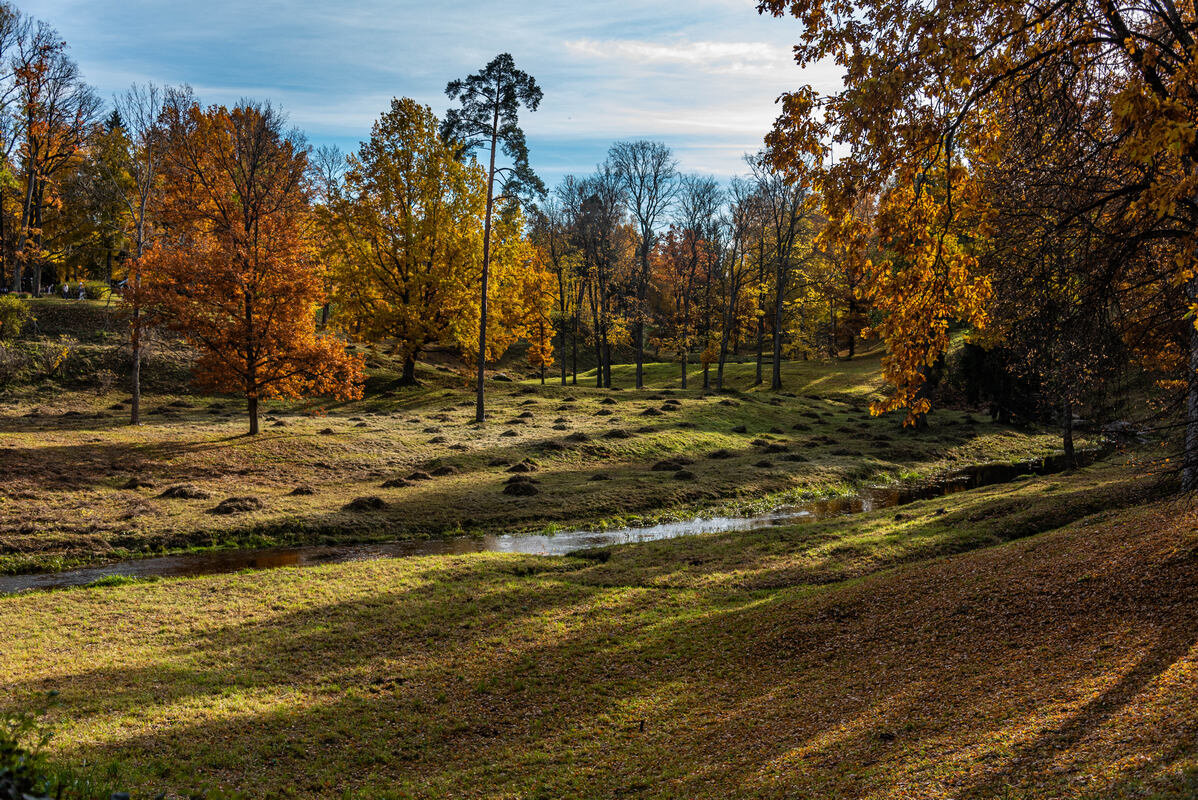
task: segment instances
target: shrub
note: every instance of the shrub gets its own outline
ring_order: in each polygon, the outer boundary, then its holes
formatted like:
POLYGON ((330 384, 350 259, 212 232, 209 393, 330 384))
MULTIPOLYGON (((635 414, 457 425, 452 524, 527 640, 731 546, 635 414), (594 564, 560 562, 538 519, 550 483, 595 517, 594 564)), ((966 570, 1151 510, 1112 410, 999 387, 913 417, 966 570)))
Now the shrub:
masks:
POLYGON ((107 282, 103 281, 87 281, 84 285, 84 289, 86 298, 92 300, 105 300, 111 295, 111 289, 107 282))
POLYGON ((43 716, 56 699, 56 693, 50 692, 33 709, 11 712, 0 717, 0 800, 96 800, 123 797, 128 795, 114 794, 98 787, 91 778, 51 764, 43 752, 52 732, 43 722, 43 716))
POLYGON ((7 294, 0 296, 0 341, 10 341, 16 339, 26 324, 32 319, 32 315, 29 302, 17 296, 7 294))

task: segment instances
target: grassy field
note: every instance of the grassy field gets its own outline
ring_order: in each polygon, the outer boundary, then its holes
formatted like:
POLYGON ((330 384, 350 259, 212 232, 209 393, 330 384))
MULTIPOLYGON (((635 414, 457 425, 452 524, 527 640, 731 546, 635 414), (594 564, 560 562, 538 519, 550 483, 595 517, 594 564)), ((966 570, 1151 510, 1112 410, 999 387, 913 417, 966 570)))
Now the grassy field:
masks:
POLYGON ((237 787, 251 797, 486 798, 1190 798, 1198 788, 1198 517, 1193 507, 1157 497, 1157 483, 1116 466, 1099 465, 1070 474, 1028 479, 831 522, 616 548, 578 558, 484 555, 387 560, 62 591, 0 599, 0 684, 6 701, 57 688, 64 703, 54 753, 118 785, 175 798, 198 786, 237 787))
MULTIPOLYGON (((727 394, 677 390, 678 367, 670 364, 649 364, 646 390, 599 391, 583 375, 578 386, 491 382, 489 387, 490 421, 475 427, 469 382, 443 368, 421 367, 419 388, 395 388, 396 366, 382 353, 368 352, 371 376, 366 399, 353 403, 269 403, 262 436, 247 438, 243 404, 235 399, 191 395, 185 387, 145 397, 146 423, 134 429, 125 424, 126 395, 117 391, 82 391, 51 384, 7 387, 0 396, 0 454, 7 477, 0 491, 0 572, 44 570, 145 554, 208 547, 362 541, 613 524, 638 519, 684 516, 708 508, 744 510, 809 496, 847 492, 862 484, 926 478, 965 465, 1045 456, 1060 447, 1056 433, 1012 429, 960 411, 940 411, 923 433, 901 428, 901 415, 871 418, 866 407, 880 387, 878 354, 832 363, 787 363, 782 393, 752 387, 752 364, 729 365, 727 394), (526 459, 534 463, 537 495, 504 495, 509 466, 526 459), (664 458, 690 461, 684 473, 651 469, 664 458), (252 497, 237 513, 216 513, 220 500, 252 497), (348 502, 365 496, 382 501, 369 510, 346 509, 348 502)), ((618 367, 612 377, 617 386, 632 385, 631 367, 618 367)))

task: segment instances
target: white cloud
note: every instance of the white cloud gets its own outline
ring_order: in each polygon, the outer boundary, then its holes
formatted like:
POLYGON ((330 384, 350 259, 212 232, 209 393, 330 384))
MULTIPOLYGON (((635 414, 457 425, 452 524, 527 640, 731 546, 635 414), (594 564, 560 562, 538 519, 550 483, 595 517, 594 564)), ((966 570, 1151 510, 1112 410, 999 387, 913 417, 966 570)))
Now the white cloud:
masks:
POLYGON ((605 40, 581 39, 564 42, 567 49, 573 56, 594 59, 614 60, 636 65, 653 64, 682 66, 717 75, 766 76, 779 76, 795 69, 791 54, 784 48, 765 42, 674 41, 658 42, 635 40, 605 40))

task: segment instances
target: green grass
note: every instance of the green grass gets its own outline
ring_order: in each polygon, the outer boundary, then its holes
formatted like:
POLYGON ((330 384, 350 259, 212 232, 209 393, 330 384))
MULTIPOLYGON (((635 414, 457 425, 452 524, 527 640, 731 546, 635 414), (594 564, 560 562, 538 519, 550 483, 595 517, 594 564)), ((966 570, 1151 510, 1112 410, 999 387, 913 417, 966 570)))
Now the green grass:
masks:
POLYGON ((842 520, 617 548, 576 559, 487 554, 363 562, 61 591, 0 599, 0 673, 9 699, 57 687, 63 713, 53 753, 66 764, 93 763, 143 794, 217 786, 261 796, 379 798, 618 798, 1031 798, 1187 797, 1198 762, 1198 518, 1190 506, 1158 498, 1159 484, 1120 467, 1100 465, 1071 474, 1028 479, 842 520))
MULTIPOLYGON (((215 547, 361 541, 606 525, 689 516, 701 511, 754 510, 810 497, 849 492, 864 484, 920 480, 970 464, 1036 458, 1057 451, 1055 432, 1015 430, 949 410, 936 413, 927 432, 901 428, 901 416, 869 417, 867 404, 880 388, 878 355, 869 353, 851 361, 786 363, 782 394, 752 388, 753 364, 728 365, 729 394, 677 390, 677 365, 649 364, 646 390, 606 391, 580 386, 493 383, 489 388, 490 422, 474 427, 469 381, 454 373, 422 366, 420 388, 395 389, 396 366, 386 355, 370 351, 371 377, 367 399, 353 403, 269 403, 260 437, 246 438, 244 412, 236 399, 173 394, 146 397, 147 423, 135 429, 123 424, 124 410, 111 408, 123 394, 13 386, 0 396, 0 448, 10 476, 0 491, 0 570, 9 572, 52 569, 145 554, 215 547), (540 494, 528 498, 504 495, 505 465, 527 458, 536 460, 540 494), (230 515, 209 513, 221 499, 248 495, 261 499, 262 510, 230 515), (655 461, 674 456, 694 460, 692 482, 650 470, 655 461), (382 488, 386 480, 441 466, 456 472, 401 488, 382 488), (207 500, 160 498, 163 489, 189 483, 211 494, 207 500), (342 510, 349 499, 380 496, 388 507, 367 513, 342 510), (768 444, 785 446, 801 462, 763 452, 768 444), (644 417, 644 410, 667 408, 664 399, 679 400, 679 408, 644 417), (629 438, 607 438, 613 428, 629 432, 629 438), (291 494, 300 485, 314 490, 309 496, 291 494), (123 488, 134 477, 150 487, 123 488), (717 450, 731 451, 732 458, 711 459, 717 450), (588 480, 601 471, 609 481, 588 480)), ((614 383, 631 384, 631 367, 613 369, 614 383)))

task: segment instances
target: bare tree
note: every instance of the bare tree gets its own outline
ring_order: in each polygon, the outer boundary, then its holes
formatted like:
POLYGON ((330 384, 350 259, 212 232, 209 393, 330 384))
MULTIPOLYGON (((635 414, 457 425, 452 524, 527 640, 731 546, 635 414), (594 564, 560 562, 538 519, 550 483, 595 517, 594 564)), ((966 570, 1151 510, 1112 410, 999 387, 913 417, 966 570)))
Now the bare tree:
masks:
POLYGON ((765 217, 770 245, 770 260, 773 266, 773 292, 772 371, 771 390, 782 389, 781 372, 784 305, 794 264, 795 249, 803 224, 807 220, 809 192, 798 184, 789 181, 758 156, 747 159, 765 217))
POLYGON ((633 316, 633 330, 636 364, 636 388, 643 388, 643 369, 646 320, 646 298, 650 277, 650 258, 658 225, 668 210, 678 190, 677 164, 670 149, 662 143, 644 140, 616 142, 610 150, 608 160, 621 185, 626 201, 639 229, 640 238, 638 250, 640 268, 635 287, 636 301, 633 316))

